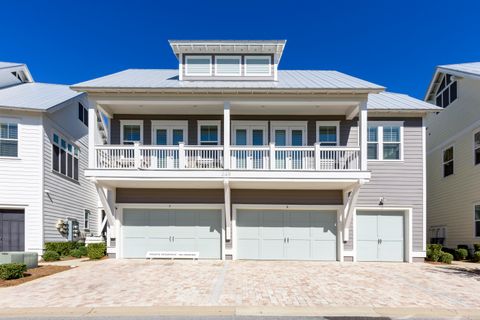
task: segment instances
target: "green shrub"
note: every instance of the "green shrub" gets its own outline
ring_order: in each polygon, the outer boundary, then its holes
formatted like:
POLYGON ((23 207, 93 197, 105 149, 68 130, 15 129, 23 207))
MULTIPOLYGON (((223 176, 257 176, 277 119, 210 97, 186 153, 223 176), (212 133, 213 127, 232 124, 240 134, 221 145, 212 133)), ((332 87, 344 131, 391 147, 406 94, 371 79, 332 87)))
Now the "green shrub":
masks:
POLYGON ((90 259, 99 259, 105 256, 106 252, 106 247, 105 243, 92 243, 94 244, 89 244, 87 247, 87 254, 90 259))
POLYGON ((76 258, 81 258, 82 256, 82 254, 80 250, 78 249, 74 249, 70 251, 70 256, 76 258))
POLYGON ((442 252, 440 256, 440 262, 448 264, 452 264, 451 263, 453 259, 453 255, 449 253, 445 252, 442 252))
POLYGON ((6 280, 22 278, 25 271, 26 273, 27 269, 27 268, 26 264, 13 263, 9 263, 7 264, 1 264, 0 267, 0 279, 6 280))
POLYGON ((48 250, 44 252, 43 256, 43 260, 48 262, 51 261, 56 261, 60 260, 60 255, 55 251, 48 250))
POLYGON ((438 244, 428 244, 427 247, 427 260, 435 262, 439 261, 440 258, 442 253, 442 245, 438 244))
POLYGON ((465 260, 468 256, 468 250, 464 248, 460 248, 456 250, 455 251, 455 256, 454 254, 455 260, 465 260))
POLYGON ((82 257, 83 256, 87 256, 88 252, 88 251, 87 247, 83 246, 81 246, 77 249, 80 251, 82 257))
POLYGON ((473 256, 473 261, 476 262, 480 262, 480 251, 476 251, 473 256))
POLYGON ((474 252, 476 252, 480 251, 480 243, 475 243, 477 244, 473 244, 474 250, 474 252))
POLYGON ((57 252, 60 256, 67 256, 69 255, 71 250, 77 249, 81 246, 78 242, 70 241, 68 242, 49 242, 45 243, 45 249, 48 251, 53 251, 57 252))

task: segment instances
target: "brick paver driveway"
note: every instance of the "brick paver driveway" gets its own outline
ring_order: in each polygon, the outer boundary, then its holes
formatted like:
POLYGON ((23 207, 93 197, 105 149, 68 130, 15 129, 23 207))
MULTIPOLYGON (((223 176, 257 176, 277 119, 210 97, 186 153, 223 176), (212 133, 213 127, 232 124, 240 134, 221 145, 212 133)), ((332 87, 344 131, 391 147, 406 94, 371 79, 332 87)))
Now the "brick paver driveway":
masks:
POLYGON ((177 306, 182 305, 213 306, 292 306, 403 307, 480 308, 480 267, 445 266, 424 264, 282 262, 226 261, 155 261, 133 260, 105 260, 95 263, 87 262, 75 269, 15 287, 0 288, 0 307, 97 307, 120 306, 177 306))

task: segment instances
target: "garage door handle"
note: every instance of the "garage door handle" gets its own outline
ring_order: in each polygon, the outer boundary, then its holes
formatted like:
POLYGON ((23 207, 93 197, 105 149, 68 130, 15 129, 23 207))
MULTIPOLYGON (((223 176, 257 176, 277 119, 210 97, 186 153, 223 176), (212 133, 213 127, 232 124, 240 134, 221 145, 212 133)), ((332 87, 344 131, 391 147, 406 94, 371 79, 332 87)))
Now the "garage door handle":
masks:
POLYGON ((287 239, 287 243, 289 243, 289 236, 287 239))
POLYGON ((172 240, 174 243, 175 239, 174 236, 172 236, 172 240))

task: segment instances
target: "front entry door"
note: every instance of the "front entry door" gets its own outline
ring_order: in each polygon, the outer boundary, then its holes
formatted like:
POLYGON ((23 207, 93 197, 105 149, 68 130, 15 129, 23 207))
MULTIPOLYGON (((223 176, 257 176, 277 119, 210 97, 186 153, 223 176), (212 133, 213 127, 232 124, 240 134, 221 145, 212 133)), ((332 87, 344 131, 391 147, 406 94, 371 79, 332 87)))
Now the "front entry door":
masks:
POLYGON ((357 252, 359 261, 404 261, 404 212, 397 212, 382 213, 368 212, 363 212, 357 213, 357 252))
MULTIPOLYGON (((187 126, 186 122, 170 123, 169 121, 153 122, 152 127, 153 134, 152 141, 154 145, 169 146, 178 146, 179 143, 186 142, 187 134, 186 136, 187 126)), ((154 155, 157 159, 156 164, 158 169, 165 168, 171 169, 179 167, 179 155, 177 149, 162 149, 154 152, 154 155)))
POLYGON ((24 240, 25 236, 24 229, 24 210, 0 209, 0 251, 24 251, 24 240))

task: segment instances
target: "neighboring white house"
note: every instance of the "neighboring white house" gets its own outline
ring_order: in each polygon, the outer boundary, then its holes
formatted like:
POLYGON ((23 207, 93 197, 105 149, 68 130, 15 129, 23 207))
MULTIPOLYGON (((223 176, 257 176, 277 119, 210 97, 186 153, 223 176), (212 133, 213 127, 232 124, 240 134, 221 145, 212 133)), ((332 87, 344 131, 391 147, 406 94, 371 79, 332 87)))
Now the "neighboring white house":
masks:
POLYGON ((441 111, 438 107, 402 94, 387 93, 383 87, 336 71, 278 70, 286 41, 170 41, 170 45, 179 62, 174 70, 128 70, 74 85, 73 90, 89 93, 91 122, 99 110, 109 117, 110 129, 107 143, 99 140, 95 125, 90 127, 89 158, 86 176, 97 184, 99 195, 108 217, 108 253, 119 258, 144 258, 148 255, 185 254, 214 259, 380 261, 424 261, 426 240, 425 135, 424 117, 427 113, 441 111))
MULTIPOLYGON (((0 251, 30 251, 42 253, 44 242, 66 240, 56 227, 58 220, 75 219, 79 224, 80 231, 97 234, 99 225, 98 210, 98 199, 94 185, 83 176, 88 160, 88 102, 85 95, 72 90, 67 86, 34 82, 25 64, 0 62, 0 251)), ((96 118, 90 125, 97 126, 96 118)))
POLYGON ((445 109, 441 113, 430 115, 427 120, 428 208, 427 206, 428 217, 429 241, 441 243, 448 247, 455 248, 459 245, 470 245, 480 242, 480 62, 438 66, 425 96, 425 100, 445 109))

